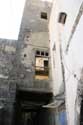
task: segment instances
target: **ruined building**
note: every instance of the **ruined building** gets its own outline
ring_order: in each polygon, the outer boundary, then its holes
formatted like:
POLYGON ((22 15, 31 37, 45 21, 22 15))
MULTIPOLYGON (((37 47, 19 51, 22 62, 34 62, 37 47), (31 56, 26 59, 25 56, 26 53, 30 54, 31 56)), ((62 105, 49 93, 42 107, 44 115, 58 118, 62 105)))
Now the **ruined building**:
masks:
MULTIPOLYGON (((83 64, 82 58, 83 48, 83 39, 82 35, 83 29, 83 0, 52 0, 54 1, 46 0, 25 0, 25 6, 24 4, 23 15, 21 11, 22 16, 19 32, 18 39, 12 39, 0 38, 0 125, 82 125, 83 123, 83 64)), ((15 14, 11 13, 12 21, 13 21, 15 14)), ((12 6, 14 10, 18 13, 18 11, 12 6)), ((16 4, 17 8, 19 8, 16 3, 13 2, 13 4, 16 4)))
POLYGON ((49 56, 50 58, 49 51, 49 40, 48 29, 48 25, 50 14, 52 3, 40 1, 41 0, 26 0, 26 1, 23 14, 19 33, 18 40, 0 39, 0 125, 24 125, 31 124, 29 125, 36 124, 40 125, 45 124, 53 124, 51 123, 55 121, 53 119, 52 121, 53 112, 49 110, 47 109, 49 108, 43 108, 44 105, 46 105, 52 101, 53 99, 52 85, 50 80, 49 77, 49 56))

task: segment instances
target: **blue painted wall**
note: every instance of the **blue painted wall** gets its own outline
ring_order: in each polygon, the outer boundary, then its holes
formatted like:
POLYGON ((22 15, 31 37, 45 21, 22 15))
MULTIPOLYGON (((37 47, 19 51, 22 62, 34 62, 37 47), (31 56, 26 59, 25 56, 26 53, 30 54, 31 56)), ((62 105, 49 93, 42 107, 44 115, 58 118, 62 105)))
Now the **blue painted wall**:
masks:
POLYGON ((60 111, 62 112, 58 112, 55 117, 57 118, 55 118, 56 120, 56 125, 67 125, 67 121, 66 112, 64 111, 60 111))

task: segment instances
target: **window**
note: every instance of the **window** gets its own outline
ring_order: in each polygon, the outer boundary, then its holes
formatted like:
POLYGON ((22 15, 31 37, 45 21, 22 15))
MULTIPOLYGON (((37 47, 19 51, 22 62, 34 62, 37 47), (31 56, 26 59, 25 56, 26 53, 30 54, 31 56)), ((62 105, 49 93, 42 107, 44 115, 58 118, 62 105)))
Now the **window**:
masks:
POLYGON ((67 14, 63 12, 62 11, 59 15, 58 23, 59 22, 60 23, 65 24, 66 20, 67 14))
POLYGON ((49 55, 47 51, 45 54, 45 56, 48 56, 49 55))
MULTIPOLYGON (((48 57, 46 57, 45 53, 47 53, 49 52, 39 51, 41 52, 40 56, 37 56, 36 54, 35 59, 36 57, 35 66, 35 78, 38 79, 42 79, 40 80, 44 79, 48 79, 49 71, 49 62, 48 57)), ((49 54, 47 54, 47 55, 48 55, 49 54)))
POLYGON ((47 57, 49 56, 49 53, 44 51, 38 50, 36 52, 36 56, 40 56, 47 57))
POLYGON ((42 51, 41 54, 41 56, 44 56, 44 51, 42 51))
POLYGON ((45 12, 41 12, 41 17, 42 19, 46 19, 47 21, 47 13, 45 12))
POLYGON ((48 60, 44 60, 44 68, 48 68, 48 60))
POLYGON ((40 51, 36 51, 36 55, 40 55, 40 51))

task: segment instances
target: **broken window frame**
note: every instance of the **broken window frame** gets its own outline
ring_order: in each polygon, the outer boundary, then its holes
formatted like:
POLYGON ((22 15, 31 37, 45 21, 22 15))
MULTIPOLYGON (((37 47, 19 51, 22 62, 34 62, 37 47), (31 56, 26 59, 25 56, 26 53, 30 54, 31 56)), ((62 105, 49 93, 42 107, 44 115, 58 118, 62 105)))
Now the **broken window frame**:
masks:
MULTIPOLYGON (((38 55, 36 53, 35 58, 35 76, 38 76, 36 75, 40 76, 45 77, 43 76, 49 77, 49 59, 48 56, 45 56, 45 53, 48 53, 48 55, 50 54, 46 51, 42 51, 41 49, 40 53, 43 52, 44 54, 43 56, 42 54, 38 55), (43 64, 44 66, 36 66, 36 59, 39 58, 43 61, 43 64), (44 63, 44 61, 45 61, 47 61, 48 63, 46 67, 44 63), (46 60, 44 60, 44 59, 45 59, 46 60)), ((36 51, 38 51, 37 49, 36 51)), ((47 79, 48 79, 48 78, 47 77, 47 79)))

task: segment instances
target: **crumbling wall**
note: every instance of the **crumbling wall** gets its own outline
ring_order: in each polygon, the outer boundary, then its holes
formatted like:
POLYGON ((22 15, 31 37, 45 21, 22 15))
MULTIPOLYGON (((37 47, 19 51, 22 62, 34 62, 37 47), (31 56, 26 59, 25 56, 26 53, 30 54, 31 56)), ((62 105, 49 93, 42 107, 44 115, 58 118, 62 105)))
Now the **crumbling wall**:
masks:
POLYGON ((49 92, 50 90, 49 82, 47 81, 34 81, 34 77, 35 55, 35 50, 33 46, 27 45, 30 43, 31 43, 30 35, 32 34, 28 33, 27 35, 29 36, 26 40, 26 36, 24 40, 25 41, 21 40, 16 41, 12 40, 0 39, 0 115, 1 119, 0 120, 1 124, 6 125, 6 124, 11 125, 13 121, 14 109, 16 101, 15 99, 16 93, 16 88, 19 89, 29 89, 33 90, 36 89, 44 91, 46 91, 46 88, 49 92))
POLYGON ((19 85, 20 88, 33 89, 31 90, 36 89, 45 91, 45 88, 48 92, 48 90, 51 91, 52 89, 52 84, 49 84, 51 83, 47 80, 48 81, 43 80, 39 81, 35 80, 35 62, 36 64, 35 59, 36 61, 35 56, 36 50, 50 51, 49 50, 49 39, 48 32, 28 32, 30 31, 24 33, 24 38, 23 40, 21 39, 18 40, 17 51, 16 49, 17 53, 16 51, 18 57, 17 58, 18 67, 16 68, 18 68, 17 71, 19 75, 21 80, 23 80, 19 83, 20 87, 19 85))
POLYGON ((16 84, 12 75, 13 69, 15 68, 13 64, 14 64, 15 60, 16 52, 16 41, 3 39, 0 39, 0 119, 1 117, 0 122, 0 124, 7 125, 5 124, 11 125, 13 116, 14 106, 15 101, 16 89, 16 84))

